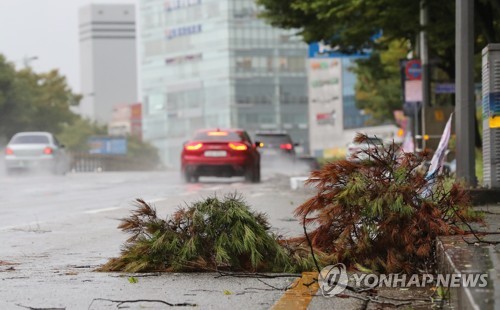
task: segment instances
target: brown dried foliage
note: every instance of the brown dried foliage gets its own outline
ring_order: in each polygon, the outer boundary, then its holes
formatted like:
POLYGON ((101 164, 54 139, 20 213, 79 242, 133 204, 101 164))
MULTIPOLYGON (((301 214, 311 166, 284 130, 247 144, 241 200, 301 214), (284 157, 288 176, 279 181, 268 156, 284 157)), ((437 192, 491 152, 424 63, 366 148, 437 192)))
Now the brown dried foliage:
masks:
MULTIPOLYGON (((419 168, 428 155, 424 153, 415 154, 401 153, 398 146, 394 144, 382 147, 372 147, 357 154, 353 160, 342 160, 329 163, 320 170, 313 172, 308 182, 317 188, 317 194, 309 199, 295 210, 295 215, 314 228, 309 235, 313 246, 322 256, 327 255, 327 263, 342 262, 351 266, 358 264, 379 272, 400 272, 411 273, 429 268, 432 264, 436 237, 440 235, 464 234, 460 224, 464 221, 476 221, 480 218, 469 208, 470 200, 462 185, 440 176, 429 183, 419 168)), ((361 143, 370 141, 365 135, 358 135, 354 141, 361 143)))

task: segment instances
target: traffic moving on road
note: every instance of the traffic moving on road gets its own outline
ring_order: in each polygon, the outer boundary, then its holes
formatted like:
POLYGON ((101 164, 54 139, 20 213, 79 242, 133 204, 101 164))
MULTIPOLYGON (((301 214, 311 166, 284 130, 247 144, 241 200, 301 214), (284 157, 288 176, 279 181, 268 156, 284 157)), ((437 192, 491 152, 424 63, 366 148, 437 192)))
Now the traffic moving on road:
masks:
POLYGON ((54 174, 65 174, 69 168, 69 160, 63 145, 58 142, 54 135, 48 132, 21 132, 14 135, 8 144, 5 149, 5 159, 6 173, 11 174, 17 171, 41 171, 50 172, 54 174))
POLYGON ((186 182, 198 182, 200 176, 232 177, 235 176, 244 176, 247 181, 257 183, 261 181, 260 164, 260 156, 258 149, 260 142, 253 144, 247 132, 240 129, 210 129, 198 131, 191 140, 185 143, 183 149, 181 156, 181 170, 186 182))

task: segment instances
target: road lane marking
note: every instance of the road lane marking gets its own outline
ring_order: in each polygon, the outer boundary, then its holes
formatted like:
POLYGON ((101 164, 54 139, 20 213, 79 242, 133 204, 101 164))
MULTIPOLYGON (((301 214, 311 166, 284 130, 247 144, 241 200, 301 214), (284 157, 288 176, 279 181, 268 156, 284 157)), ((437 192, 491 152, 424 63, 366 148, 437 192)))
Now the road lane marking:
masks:
POLYGON ((108 208, 98 209, 90 210, 83 212, 86 214, 95 214, 105 212, 117 210, 122 208, 120 207, 111 207, 113 208, 108 208))
POLYGON ((145 199, 146 203, 151 204, 155 204, 155 203, 167 200, 167 198, 156 198, 154 199, 150 199, 146 200, 145 199))
POLYGON ((306 309, 319 288, 319 285, 317 280, 318 276, 318 272, 303 272, 301 278, 295 280, 293 284, 290 289, 286 291, 280 299, 273 305, 272 310, 306 309))

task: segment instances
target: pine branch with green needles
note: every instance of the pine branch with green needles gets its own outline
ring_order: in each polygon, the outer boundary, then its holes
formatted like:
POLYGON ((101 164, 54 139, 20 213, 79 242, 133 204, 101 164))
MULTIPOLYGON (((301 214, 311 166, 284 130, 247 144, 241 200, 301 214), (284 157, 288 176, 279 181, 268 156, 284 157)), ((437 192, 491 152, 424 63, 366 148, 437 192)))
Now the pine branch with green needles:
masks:
POLYGON ((137 207, 128 218, 123 218, 119 228, 131 235, 125 245, 119 258, 112 259, 100 269, 104 271, 124 271, 128 272, 171 271, 225 270, 255 272, 298 272, 305 269, 310 269, 312 262, 309 255, 299 254, 300 249, 291 246, 270 231, 270 227, 265 214, 251 211, 240 195, 232 194, 220 199, 216 196, 194 203, 190 206, 180 209, 171 216, 164 219, 159 218, 154 208, 143 200, 138 199, 135 203, 137 207))

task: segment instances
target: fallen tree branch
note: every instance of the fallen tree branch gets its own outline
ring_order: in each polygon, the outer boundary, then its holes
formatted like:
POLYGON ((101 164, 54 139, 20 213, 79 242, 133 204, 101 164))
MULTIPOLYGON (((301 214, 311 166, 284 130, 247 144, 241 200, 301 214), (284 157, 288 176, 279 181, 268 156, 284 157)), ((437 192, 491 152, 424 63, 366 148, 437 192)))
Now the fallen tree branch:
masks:
MULTIPOLYGON (((481 243, 493 245, 500 244, 500 241, 487 241, 480 238, 477 234, 481 234, 481 232, 479 232, 475 231, 469 223, 453 208, 452 209, 457 217, 462 221, 462 223, 468 227, 470 233, 477 239, 478 243, 481 243)), ((466 238, 462 237, 463 241, 470 245, 472 245, 476 243, 477 242, 471 242, 464 239, 466 238)))
POLYGON ((270 278, 268 279, 275 278, 284 278, 297 277, 301 277, 301 274, 281 274, 273 275, 258 273, 243 273, 223 272, 218 270, 219 275, 214 277, 216 278, 227 277, 248 278, 270 278))
POLYGON ((94 302, 95 301, 106 301, 114 303, 117 303, 117 307, 119 307, 124 304, 129 303, 159 303, 170 306, 171 307, 197 307, 197 304, 187 303, 171 303, 161 300, 140 299, 134 300, 116 300, 101 298, 94 298, 88 308, 89 310, 94 302))
POLYGON ((372 302, 384 307, 386 306, 399 307, 413 304, 410 300, 396 303, 388 301, 379 300, 376 298, 371 297, 367 296, 359 296, 348 294, 340 294, 336 296, 342 298, 354 298, 360 300, 364 302, 364 307, 367 307, 370 302, 372 302))
MULTIPOLYGON (((162 273, 158 272, 154 273, 151 273, 135 274, 123 274, 116 276, 112 276, 110 277, 120 278, 124 278, 133 277, 137 278, 154 277, 158 277, 162 275, 162 273)), ((164 272, 163 274, 165 274, 164 272)))
POLYGON ((400 298, 385 296, 381 295, 377 295, 377 296, 373 298, 380 298, 387 299, 395 301, 400 301, 404 302, 411 301, 418 301, 431 302, 432 300, 430 296, 426 298, 400 298))
POLYGON ((307 212, 304 216, 302 224, 305 236, 307 241, 310 248, 311 254, 319 275, 321 272, 321 270, 315 256, 314 251, 312 244, 312 243, 307 232, 306 223, 306 218, 308 214, 307 212))
POLYGON ((478 236, 474 235, 474 237, 478 240, 476 241, 469 241, 462 237, 463 241, 469 245, 475 245, 476 243, 483 244, 495 245, 500 244, 500 241, 489 241, 481 239, 478 236))
POLYGON ((26 306, 20 304, 16 304, 17 306, 31 310, 64 310, 67 308, 55 308, 51 307, 47 308, 42 308, 26 306))
POLYGON ((288 286, 284 288, 279 288, 267 283, 262 280, 258 278, 257 279, 258 281, 271 288, 275 290, 282 291, 286 291, 290 289, 290 287, 288 286))

